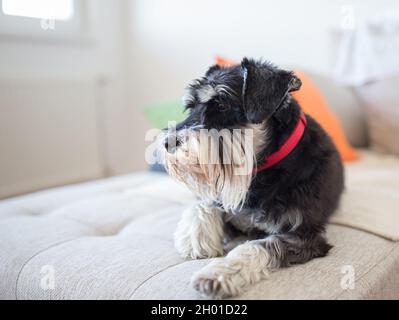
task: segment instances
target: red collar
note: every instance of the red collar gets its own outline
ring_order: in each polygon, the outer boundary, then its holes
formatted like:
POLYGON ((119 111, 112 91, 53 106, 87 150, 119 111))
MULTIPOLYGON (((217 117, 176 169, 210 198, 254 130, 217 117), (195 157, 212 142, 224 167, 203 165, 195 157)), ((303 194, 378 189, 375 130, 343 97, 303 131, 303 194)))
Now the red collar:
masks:
POLYGON ((305 114, 301 111, 300 117, 298 122, 294 130, 282 146, 275 152, 266 157, 264 162, 259 166, 254 169, 254 172, 260 172, 266 169, 271 167, 276 164, 282 160, 291 153, 292 150, 296 147, 300 140, 304 132, 305 128, 307 124, 307 120, 305 114))

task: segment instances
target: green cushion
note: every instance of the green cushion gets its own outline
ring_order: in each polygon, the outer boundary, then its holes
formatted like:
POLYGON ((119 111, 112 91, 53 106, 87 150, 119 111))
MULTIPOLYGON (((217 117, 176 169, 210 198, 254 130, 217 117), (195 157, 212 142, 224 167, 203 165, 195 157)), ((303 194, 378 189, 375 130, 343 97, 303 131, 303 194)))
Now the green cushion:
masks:
POLYGON ((153 104, 146 107, 144 109, 145 114, 151 125, 156 128, 162 129, 168 127, 168 122, 173 121, 180 122, 185 119, 186 116, 184 112, 184 108, 182 102, 179 100, 173 101, 153 104))

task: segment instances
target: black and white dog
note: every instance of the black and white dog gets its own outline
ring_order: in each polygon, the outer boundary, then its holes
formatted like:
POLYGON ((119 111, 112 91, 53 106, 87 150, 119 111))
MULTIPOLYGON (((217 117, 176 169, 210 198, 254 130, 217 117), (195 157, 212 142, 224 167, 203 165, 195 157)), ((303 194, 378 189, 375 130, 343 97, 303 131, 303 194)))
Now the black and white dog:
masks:
POLYGON ((183 182, 199 196, 199 203, 185 211, 175 234, 175 246, 183 257, 195 259, 223 256, 226 251, 226 256, 216 259, 193 275, 192 282, 195 289, 208 296, 223 298, 238 295, 245 287, 266 277, 273 270, 325 256, 331 247, 324 237, 326 223, 338 205, 343 188, 343 167, 338 153, 330 138, 314 119, 302 113, 300 106, 289 93, 300 88, 302 82, 292 73, 278 68, 269 63, 244 58, 240 65, 226 67, 212 66, 203 78, 194 81, 187 89, 184 100, 189 113, 188 118, 167 134, 162 148, 166 167, 171 176, 183 182), (247 240, 232 248, 228 245, 243 237, 247 240))

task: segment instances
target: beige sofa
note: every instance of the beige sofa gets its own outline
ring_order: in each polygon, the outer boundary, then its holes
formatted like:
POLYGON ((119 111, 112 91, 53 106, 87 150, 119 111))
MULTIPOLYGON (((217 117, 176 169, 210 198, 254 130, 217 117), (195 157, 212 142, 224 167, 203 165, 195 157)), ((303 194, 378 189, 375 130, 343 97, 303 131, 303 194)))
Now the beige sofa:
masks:
MULTIPOLYGON (((166 174, 144 172, 124 176, 43 191, 0 202, 0 299, 202 299, 190 286, 189 282, 191 274, 206 264, 208 260, 186 261, 179 257, 173 246, 172 236, 181 212, 196 199, 185 188, 172 181, 166 174)), ((376 232, 363 231, 355 222, 352 227, 335 224, 329 224, 327 235, 334 247, 327 257, 275 272, 267 279, 248 289, 240 298, 249 299, 348 299, 399 298, 399 243, 384 238, 376 232)), ((341 119, 348 137, 355 146, 363 148, 367 146, 367 132, 361 107, 351 91, 337 86, 327 79, 313 76, 341 119)), ((390 158, 389 165, 379 165, 379 159, 384 162, 384 156, 362 150, 362 158, 358 163, 346 165, 347 183, 347 192, 361 188, 365 199, 373 197, 373 189, 363 189, 368 185, 372 186, 374 177, 388 176, 398 168, 399 160, 390 158)), ((390 191, 399 194, 399 190, 386 184, 390 191)), ((377 217, 380 213, 377 205, 374 209, 377 217)))

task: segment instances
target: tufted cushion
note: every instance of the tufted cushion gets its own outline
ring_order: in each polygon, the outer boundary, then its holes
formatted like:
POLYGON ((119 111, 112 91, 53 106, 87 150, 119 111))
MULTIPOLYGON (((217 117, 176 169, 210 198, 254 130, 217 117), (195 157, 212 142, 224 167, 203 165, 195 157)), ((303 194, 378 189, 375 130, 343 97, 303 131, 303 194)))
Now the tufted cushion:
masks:
MULTIPOLYGON (((200 298, 189 284, 190 275, 209 261, 205 260, 187 261, 180 258, 173 247, 172 236, 182 210, 195 199, 184 187, 178 185, 165 175, 154 173, 140 173, 126 176, 49 190, 0 202, 0 299, 196 299, 200 298), (48 266, 54 271, 54 289, 41 286, 48 266)), ((278 271, 272 274, 270 279, 259 283, 248 290, 242 297, 253 299, 278 298, 321 298, 328 299, 351 298, 399 298, 399 244, 365 232, 341 226, 330 225, 328 229, 328 239, 334 246, 329 257, 314 260, 306 264, 278 271), (341 287, 343 271, 347 265, 353 266, 356 280, 354 290, 341 287)))

